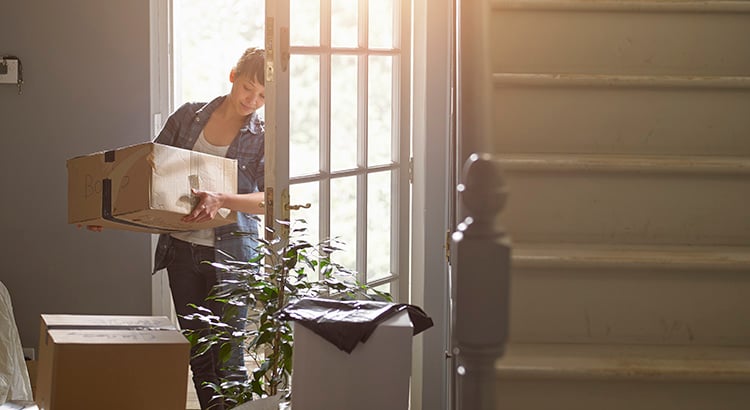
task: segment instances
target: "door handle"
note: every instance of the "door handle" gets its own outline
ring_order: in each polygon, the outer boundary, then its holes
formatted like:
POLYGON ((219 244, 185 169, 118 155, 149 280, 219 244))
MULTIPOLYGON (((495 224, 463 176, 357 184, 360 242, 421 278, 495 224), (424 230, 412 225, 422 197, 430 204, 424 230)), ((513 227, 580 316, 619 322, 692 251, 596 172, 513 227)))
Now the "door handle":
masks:
POLYGON ((293 205, 285 204, 285 209, 288 210, 298 210, 302 208, 303 208, 307 209, 311 207, 311 203, 307 203, 303 205, 293 205))

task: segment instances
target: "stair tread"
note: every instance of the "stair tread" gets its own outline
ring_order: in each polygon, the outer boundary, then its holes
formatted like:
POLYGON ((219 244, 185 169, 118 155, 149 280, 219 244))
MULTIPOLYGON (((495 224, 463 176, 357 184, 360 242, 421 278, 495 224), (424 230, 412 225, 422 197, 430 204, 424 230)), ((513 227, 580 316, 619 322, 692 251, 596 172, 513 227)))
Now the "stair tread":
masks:
POLYGON ((501 168, 506 171, 566 171, 611 172, 656 172, 672 174, 683 174, 687 173, 744 175, 750 172, 750 158, 745 156, 721 156, 651 155, 617 154, 587 154, 510 153, 497 156, 496 160, 501 168))
POLYGON ((607 265, 616 264, 625 266, 644 265, 655 267, 693 268, 730 269, 750 269, 750 247, 730 246, 699 246, 588 244, 581 243, 571 244, 513 243, 513 262, 519 266, 540 267, 552 265, 566 264, 570 265, 583 264, 589 265, 598 263, 607 265))
POLYGON ((718 382, 750 382, 750 347, 670 345, 607 345, 585 344, 519 344, 508 344, 505 356, 496 362, 496 369, 500 378, 504 376, 538 378, 632 379, 691 380, 708 380, 718 382))

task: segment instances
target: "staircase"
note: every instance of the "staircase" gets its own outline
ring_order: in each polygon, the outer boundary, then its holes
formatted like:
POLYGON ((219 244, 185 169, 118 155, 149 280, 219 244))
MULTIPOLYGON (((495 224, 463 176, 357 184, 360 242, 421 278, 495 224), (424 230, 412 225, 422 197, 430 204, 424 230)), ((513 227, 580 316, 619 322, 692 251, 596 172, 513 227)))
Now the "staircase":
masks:
MULTIPOLYGON (((500 221, 513 240, 510 340, 506 355, 496 363, 497 409, 750 409, 750 0, 486 0, 473 2, 487 8, 487 40, 491 82, 492 151, 504 172, 510 195, 500 221)), ((473 57, 469 52, 461 61, 468 65, 473 57)))

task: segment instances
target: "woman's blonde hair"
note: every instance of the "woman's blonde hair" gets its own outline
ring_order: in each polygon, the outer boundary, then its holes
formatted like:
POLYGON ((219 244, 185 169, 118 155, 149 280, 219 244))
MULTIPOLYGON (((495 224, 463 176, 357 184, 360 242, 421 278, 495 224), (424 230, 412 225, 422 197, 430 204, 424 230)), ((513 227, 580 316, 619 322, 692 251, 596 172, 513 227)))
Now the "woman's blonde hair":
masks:
POLYGON ((248 76, 248 78, 255 79, 259 84, 264 85, 265 57, 265 49, 251 47, 246 50, 245 51, 240 58, 234 68, 235 75, 240 76, 248 76))

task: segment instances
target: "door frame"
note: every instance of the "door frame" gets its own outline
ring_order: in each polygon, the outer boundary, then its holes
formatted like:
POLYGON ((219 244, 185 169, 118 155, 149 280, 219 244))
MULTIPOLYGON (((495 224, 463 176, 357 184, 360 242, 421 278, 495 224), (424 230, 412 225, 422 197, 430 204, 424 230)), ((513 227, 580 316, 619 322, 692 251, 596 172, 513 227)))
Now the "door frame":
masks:
MULTIPOLYGON (((172 23, 172 0, 149 0, 150 32, 150 126, 154 137, 158 134, 167 118, 173 105, 172 96, 172 75, 173 58, 171 21, 172 23)), ((151 275, 152 292, 152 302, 151 311, 154 316, 165 316, 171 319, 174 324, 178 326, 176 314, 173 305, 166 270, 161 270, 151 275)), ((152 266, 158 235, 151 235, 151 266, 152 266)))
MULTIPOLYGON (((411 404, 413 410, 440 408, 449 408, 451 380, 447 355, 450 349, 449 334, 448 262, 445 256, 448 232, 455 226, 454 209, 455 186, 454 87, 455 0, 412 0, 412 96, 412 161, 413 173, 411 211, 411 270, 409 302, 423 308, 433 320, 434 327, 414 337, 411 404)), ((172 107, 170 87, 172 80, 171 0, 150 0, 151 52, 151 127, 158 132, 172 107)), ((168 282, 163 271, 152 276, 152 314, 174 318, 168 282)), ((155 246, 155 234, 152 241, 152 250, 155 246)))
POLYGON ((449 266, 447 258, 448 235, 455 225, 454 215, 455 179, 454 86, 455 0, 413 0, 413 98, 412 131, 413 173, 412 200, 411 303, 422 307, 433 319, 434 327, 414 338, 414 356, 412 374, 412 410, 427 409, 449 409, 451 400, 450 331, 449 266))

